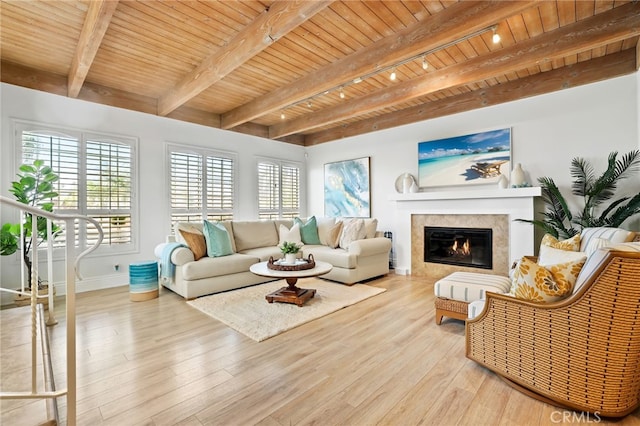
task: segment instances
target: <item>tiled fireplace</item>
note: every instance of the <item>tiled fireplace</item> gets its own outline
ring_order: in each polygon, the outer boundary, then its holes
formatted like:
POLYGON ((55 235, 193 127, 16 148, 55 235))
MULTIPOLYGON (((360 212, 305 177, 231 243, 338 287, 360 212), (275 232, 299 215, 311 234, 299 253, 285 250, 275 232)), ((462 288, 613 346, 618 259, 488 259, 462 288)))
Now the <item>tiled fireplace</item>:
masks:
POLYGON ((512 261, 522 256, 534 254, 534 229, 532 225, 515 221, 515 219, 534 219, 534 198, 540 195, 540 188, 500 189, 482 189, 451 191, 423 192, 396 195, 392 198, 396 203, 396 224, 394 238, 396 242, 396 273, 406 273, 415 276, 427 276, 433 279, 437 279, 459 270, 483 273, 507 274, 512 261), (443 263, 425 262, 425 227, 475 228, 491 230, 491 268, 481 268, 443 263))

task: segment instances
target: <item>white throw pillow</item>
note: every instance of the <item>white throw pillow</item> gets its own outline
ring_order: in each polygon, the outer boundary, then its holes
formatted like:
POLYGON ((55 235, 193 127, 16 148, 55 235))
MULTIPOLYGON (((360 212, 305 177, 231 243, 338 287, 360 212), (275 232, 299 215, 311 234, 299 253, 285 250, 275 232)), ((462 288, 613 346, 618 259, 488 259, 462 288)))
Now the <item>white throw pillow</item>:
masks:
POLYGON ((376 233, 377 227, 378 222, 377 219, 364 219, 364 222, 365 238, 369 239, 370 238, 374 238, 376 233))
POLYGON ((344 223, 340 239, 339 246, 344 249, 347 249, 350 243, 357 240, 363 239, 365 235, 364 226, 364 221, 361 219, 354 219, 344 223))
POLYGON ((296 243, 302 245, 301 235, 300 232, 300 228, 298 224, 294 224, 290 229, 284 225, 280 224, 279 229, 279 245, 282 245, 283 241, 296 243))
POLYGON ((585 252, 570 251, 554 248, 549 246, 541 245, 537 263, 542 266, 554 265, 569 262, 574 262, 586 259, 587 256, 585 252))
POLYGON ((320 241, 322 245, 328 245, 331 241, 331 237, 330 233, 331 229, 335 226, 336 221, 334 217, 316 217, 317 226, 318 230, 318 234, 320 241))

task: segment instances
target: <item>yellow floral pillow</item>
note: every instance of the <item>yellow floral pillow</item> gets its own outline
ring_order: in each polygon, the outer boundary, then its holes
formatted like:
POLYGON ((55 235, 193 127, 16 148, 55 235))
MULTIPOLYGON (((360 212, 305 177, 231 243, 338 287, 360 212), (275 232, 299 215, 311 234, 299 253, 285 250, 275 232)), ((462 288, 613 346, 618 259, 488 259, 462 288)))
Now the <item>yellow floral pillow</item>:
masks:
POLYGON ((520 261, 514 274, 512 283, 511 294, 517 298, 541 303, 558 301, 571 294, 573 288, 581 269, 585 262, 586 258, 578 260, 554 265, 542 266, 524 257, 520 261))
POLYGON ((580 251, 580 234, 575 235, 571 238, 560 241, 555 237, 549 234, 545 234, 541 242, 541 246, 547 246, 552 247, 558 249, 569 251, 580 251))

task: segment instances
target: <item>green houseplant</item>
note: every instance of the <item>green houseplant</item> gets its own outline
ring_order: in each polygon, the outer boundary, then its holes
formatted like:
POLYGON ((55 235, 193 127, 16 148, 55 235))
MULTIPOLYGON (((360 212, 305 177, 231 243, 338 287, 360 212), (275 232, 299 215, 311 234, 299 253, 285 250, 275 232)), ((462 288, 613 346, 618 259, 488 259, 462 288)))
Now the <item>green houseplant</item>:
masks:
POLYGON ((285 256, 285 262, 290 263, 295 263, 297 255, 301 247, 299 243, 293 242, 284 241, 280 246, 280 250, 285 256))
POLYGON ((557 238, 568 238, 579 233, 583 227, 619 227, 624 221, 640 212, 640 194, 613 199, 619 182, 640 169, 640 150, 633 150, 618 159, 618 152, 609 153, 607 169, 600 175, 596 175, 593 166, 583 158, 574 158, 571 163, 570 173, 573 178, 572 189, 572 194, 582 198, 582 208, 574 215, 569 208, 566 200, 551 177, 540 177, 538 181, 541 187, 542 199, 546 205, 542 220, 534 220, 516 219, 521 222, 531 223, 557 238))
MULTIPOLYGON (((43 160, 34 160, 32 164, 24 164, 19 167, 18 180, 12 182, 10 191, 18 202, 50 212, 53 212, 53 200, 59 194, 54 191, 53 183, 59 179, 58 175, 54 173, 51 167, 44 164, 43 160)), ((33 249, 31 237, 32 233, 32 214, 24 212, 20 223, 4 223, 0 229, 0 255, 12 255, 22 247, 22 257, 27 269, 28 289, 31 289, 32 272, 31 251, 33 249), (23 227, 22 237, 20 233, 21 223, 23 227)), ((37 230, 36 247, 47 239, 46 218, 37 217, 37 230)), ((54 238, 59 229, 58 225, 52 224, 52 231, 54 238)), ((38 288, 42 288, 42 283, 38 277, 38 288)))

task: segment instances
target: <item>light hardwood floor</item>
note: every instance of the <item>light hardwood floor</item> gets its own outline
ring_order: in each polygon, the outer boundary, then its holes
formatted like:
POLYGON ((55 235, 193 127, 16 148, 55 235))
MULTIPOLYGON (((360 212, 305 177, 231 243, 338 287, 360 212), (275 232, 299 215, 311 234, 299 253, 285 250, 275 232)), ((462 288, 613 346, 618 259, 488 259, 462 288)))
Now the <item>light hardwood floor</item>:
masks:
MULTIPOLYGON (((305 425, 547 425, 585 423, 640 425, 640 410, 617 422, 563 410, 537 401, 514 390, 490 372, 464 356, 464 322, 445 318, 441 326, 435 325, 432 283, 422 279, 391 275, 367 284, 388 288, 387 292, 262 342, 257 343, 189 306, 178 296, 164 289, 158 299, 143 302, 130 302, 127 287, 78 294, 78 424, 83 425, 305 425)), ((35 424, 16 414, 25 410, 25 401, 3 401, 2 406, 2 425, 35 424)), ((50 328, 55 371, 63 371, 63 322, 50 328)), ((60 405, 62 419, 67 414, 63 398, 60 405)), ((58 373, 57 384, 65 385, 58 373)), ((9 355, 3 347, 2 357, 9 355)))

